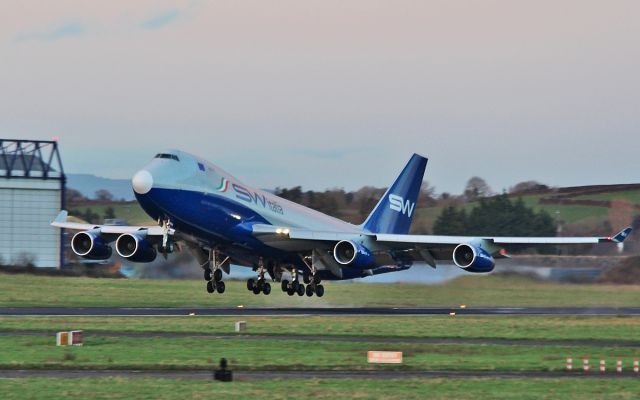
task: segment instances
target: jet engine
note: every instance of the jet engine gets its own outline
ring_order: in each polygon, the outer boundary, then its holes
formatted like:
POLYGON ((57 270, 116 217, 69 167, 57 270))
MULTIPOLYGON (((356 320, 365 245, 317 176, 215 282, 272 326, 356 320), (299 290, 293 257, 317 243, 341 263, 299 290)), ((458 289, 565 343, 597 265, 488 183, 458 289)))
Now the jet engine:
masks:
POLYGON ((132 233, 127 233, 119 236, 115 245, 117 253, 122 257, 133 262, 151 262, 155 260, 157 253, 153 245, 146 240, 143 235, 132 233))
POLYGON ((495 261, 492 256, 483 249, 469 244, 460 244, 453 250, 453 262, 459 267, 469 272, 478 273, 485 273, 490 272, 494 269, 495 261))
POLYGON ((335 245, 333 253, 335 259, 339 264, 362 269, 371 267, 374 263, 374 256, 367 248, 362 245, 350 240, 342 240, 335 245))
POLYGON ((100 235, 100 230, 91 230, 89 231, 84 231, 76 233, 71 240, 71 247, 74 253, 84 258, 94 260, 105 260, 111 257, 112 253, 111 247, 106 243, 100 235))

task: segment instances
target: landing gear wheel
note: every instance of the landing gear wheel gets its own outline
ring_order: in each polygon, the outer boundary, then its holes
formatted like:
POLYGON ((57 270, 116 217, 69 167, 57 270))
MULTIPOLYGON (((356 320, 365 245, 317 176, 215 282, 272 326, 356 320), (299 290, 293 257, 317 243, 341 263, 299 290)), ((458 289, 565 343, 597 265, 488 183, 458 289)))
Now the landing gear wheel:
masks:
POLYGON ((208 281, 206 286, 208 294, 209 293, 214 293, 216 288, 215 287, 212 281, 208 281))
POLYGON ((205 269, 204 270, 204 279, 207 281, 211 281, 212 279, 212 273, 211 269, 207 268, 205 269))
POLYGON ((304 283, 308 285, 311 281, 311 276, 309 274, 305 273, 304 275, 303 273, 303 279, 304 283))
POLYGON ((291 282, 291 287, 294 292, 297 292, 299 286, 299 282, 296 280, 295 280, 291 282))
POLYGON ((255 281, 252 277, 251 279, 248 279, 247 284, 247 290, 252 291, 255 286, 255 281))
POLYGON ((255 295, 258 295, 261 291, 261 289, 257 286, 259 285, 255 285, 252 290, 255 295))
POLYGON ((281 283, 281 288, 283 292, 287 292, 289 284, 289 281, 287 280, 282 280, 281 283))
POLYGON ((269 295, 271 291, 271 286, 267 281, 263 286, 262 291, 265 295, 269 295))
POLYGON ((303 284, 299 284, 296 290, 296 291, 299 296, 303 296, 305 293, 305 286, 303 284))
POLYGON ((321 280, 319 277, 315 276, 313 277, 314 283, 317 284, 315 285, 320 284, 321 280))
POLYGON ((324 293, 324 289, 323 285, 317 285, 315 289, 316 293, 316 294, 318 297, 322 297, 324 293))
POLYGON ((225 289, 225 284, 223 281, 219 281, 217 282, 216 283, 216 288, 217 292, 221 294, 224 293, 225 289))
POLYGON ((296 292, 291 288, 290 287, 287 291, 287 293, 289 296, 293 296, 296 292))
POLYGON ((314 292, 313 287, 313 285, 307 285, 306 288, 306 295, 309 297, 313 296, 314 292))
POLYGON ((213 273, 213 280, 218 281, 222 281, 222 270, 220 269, 216 269, 213 273))

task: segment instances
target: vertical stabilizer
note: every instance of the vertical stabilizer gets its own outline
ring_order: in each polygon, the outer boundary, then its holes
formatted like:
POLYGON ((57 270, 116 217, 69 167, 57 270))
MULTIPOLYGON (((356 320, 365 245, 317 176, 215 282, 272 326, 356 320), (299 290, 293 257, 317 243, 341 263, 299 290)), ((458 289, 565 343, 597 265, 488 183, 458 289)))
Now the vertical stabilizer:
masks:
POLYGON ((385 193, 361 227, 371 232, 378 233, 408 234, 415 210, 417 198, 419 194, 427 162, 427 158, 414 154, 409 161, 400 174, 385 193))

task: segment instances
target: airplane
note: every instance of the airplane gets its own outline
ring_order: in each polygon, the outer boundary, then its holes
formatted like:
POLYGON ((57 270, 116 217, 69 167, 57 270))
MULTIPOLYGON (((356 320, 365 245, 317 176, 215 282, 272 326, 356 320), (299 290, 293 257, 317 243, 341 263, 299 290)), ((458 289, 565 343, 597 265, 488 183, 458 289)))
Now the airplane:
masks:
POLYGON ((414 154, 362 224, 354 225, 279 197, 271 193, 250 187, 215 165, 203 159, 179 150, 168 150, 158 154, 132 177, 132 188, 137 200, 146 213, 158 222, 158 226, 125 226, 88 224, 67 221, 67 212, 62 210, 52 223, 56 227, 78 231, 71 239, 71 248, 78 256, 93 260, 104 260, 112 257, 112 242, 118 255, 131 262, 152 262, 160 252, 163 256, 185 247, 194 255, 203 269, 208 293, 225 293, 223 270, 228 276, 231 264, 252 268, 258 275, 247 281, 247 289, 255 294, 270 295, 272 282, 279 282, 281 289, 289 295, 322 297, 324 293, 323 281, 352 279, 406 270, 419 261, 436 269, 437 261, 452 261, 458 267, 471 273, 489 273, 495 268, 495 259, 508 257, 505 247, 516 245, 569 245, 593 243, 622 243, 632 231, 629 226, 612 237, 491 237, 415 235, 409 233, 428 158, 414 154))

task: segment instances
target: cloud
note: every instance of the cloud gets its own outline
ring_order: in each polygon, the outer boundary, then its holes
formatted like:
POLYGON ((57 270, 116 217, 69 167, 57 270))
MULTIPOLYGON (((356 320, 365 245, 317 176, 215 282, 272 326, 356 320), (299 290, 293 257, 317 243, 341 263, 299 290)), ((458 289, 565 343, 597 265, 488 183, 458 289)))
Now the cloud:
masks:
POLYGON ((82 36, 82 35, 86 34, 87 30, 84 24, 77 20, 73 20, 54 24, 50 27, 44 30, 20 34, 16 37, 16 41, 30 41, 34 40, 50 41, 54 41, 66 38, 82 36))
POLYGON ((142 28, 151 30, 155 29, 159 29, 169 25, 177 21, 182 15, 182 11, 177 9, 173 9, 155 15, 143 21, 141 25, 142 28))

